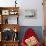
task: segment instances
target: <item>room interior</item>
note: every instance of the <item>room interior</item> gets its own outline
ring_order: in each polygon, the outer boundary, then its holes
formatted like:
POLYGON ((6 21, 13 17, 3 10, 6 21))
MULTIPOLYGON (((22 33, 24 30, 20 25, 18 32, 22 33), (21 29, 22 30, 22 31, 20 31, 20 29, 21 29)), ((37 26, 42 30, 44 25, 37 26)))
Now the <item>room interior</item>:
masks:
MULTIPOLYGON (((21 43, 25 33, 28 28, 32 28, 33 30, 37 35, 38 39, 42 45, 42 46, 46 46, 46 0, 20 0, 22 1, 18 0, 8 0, 10 1, 6 0, 0 0, 0 46, 22 46, 21 43)), ((39 44, 39 46, 40 46, 40 45, 39 44)))

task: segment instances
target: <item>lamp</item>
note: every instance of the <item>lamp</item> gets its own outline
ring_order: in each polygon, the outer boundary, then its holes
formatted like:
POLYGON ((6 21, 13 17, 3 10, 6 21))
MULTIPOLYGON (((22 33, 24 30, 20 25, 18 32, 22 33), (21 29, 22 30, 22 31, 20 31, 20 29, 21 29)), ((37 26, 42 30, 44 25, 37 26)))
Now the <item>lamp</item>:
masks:
POLYGON ((13 38, 14 42, 16 40, 18 40, 18 33, 16 27, 14 30, 14 34, 13 38))
POLYGON ((14 28, 14 32, 17 32, 16 28, 15 30, 14 28))
POLYGON ((15 6, 16 8, 17 1, 18 0, 15 0, 15 6))

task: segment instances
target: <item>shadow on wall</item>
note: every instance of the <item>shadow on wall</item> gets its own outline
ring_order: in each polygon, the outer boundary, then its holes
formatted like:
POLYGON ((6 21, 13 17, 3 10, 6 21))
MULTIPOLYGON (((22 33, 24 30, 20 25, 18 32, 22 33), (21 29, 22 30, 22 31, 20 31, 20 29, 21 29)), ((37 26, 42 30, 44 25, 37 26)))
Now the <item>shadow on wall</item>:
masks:
POLYGON ((35 31, 40 42, 43 43, 43 33, 42 26, 21 26, 20 28, 19 35, 20 43, 22 39, 25 32, 28 28, 31 28, 35 31))

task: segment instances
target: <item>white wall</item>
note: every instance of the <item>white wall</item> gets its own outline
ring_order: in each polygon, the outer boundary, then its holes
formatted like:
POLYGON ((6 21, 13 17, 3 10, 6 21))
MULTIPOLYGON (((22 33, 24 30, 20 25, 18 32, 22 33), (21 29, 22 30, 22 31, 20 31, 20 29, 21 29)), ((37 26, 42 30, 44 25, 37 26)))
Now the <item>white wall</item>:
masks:
POLYGON ((0 0, 0 6, 2 7, 6 6, 4 7, 8 6, 6 7, 13 6, 15 5, 14 1, 16 0, 0 0))
POLYGON ((20 16, 21 19, 20 22, 23 27, 23 25, 26 26, 24 25, 29 26, 42 26, 43 24, 43 11, 42 0, 24 0, 22 4, 20 2, 21 8, 22 9, 20 13, 21 13, 20 16), (24 12, 25 9, 35 9, 37 14, 36 17, 36 18, 25 19, 24 15, 25 17, 24 12))
MULTIPOLYGON (((19 24, 22 26, 43 26, 43 11, 42 0, 17 0, 19 5, 18 6, 20 7, 20 11, 19 24), (24 12, 25 9, 35 9, 37 14, 36 17, 37 18, 33 18, 27 19, 25 17, 25 13, 24 15, 25 10, 24 12)), ((0 6, 14 6, 15 5, 14 1, 16 0, 8 0, 10 1, 6 0, 0 0, 0 6)))

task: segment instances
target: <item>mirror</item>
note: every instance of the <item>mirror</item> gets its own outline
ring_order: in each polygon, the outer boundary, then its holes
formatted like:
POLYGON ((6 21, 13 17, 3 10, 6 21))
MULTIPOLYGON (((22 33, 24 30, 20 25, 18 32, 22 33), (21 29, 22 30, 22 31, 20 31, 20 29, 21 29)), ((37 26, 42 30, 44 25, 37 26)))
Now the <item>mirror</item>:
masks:
POLYGON ((5 24, 17 24, 18 22, 18 17, 14 15, 10 16, 3 16, 3 20, 2 23, 5 24))

